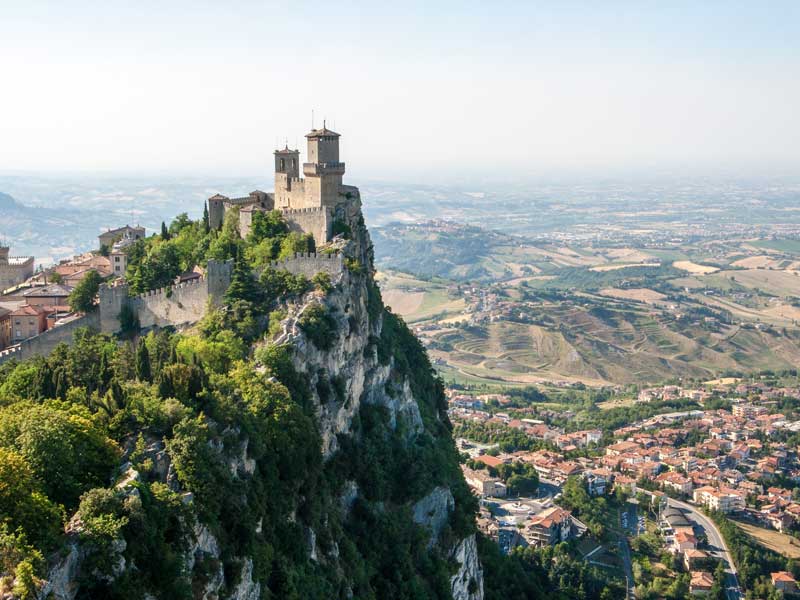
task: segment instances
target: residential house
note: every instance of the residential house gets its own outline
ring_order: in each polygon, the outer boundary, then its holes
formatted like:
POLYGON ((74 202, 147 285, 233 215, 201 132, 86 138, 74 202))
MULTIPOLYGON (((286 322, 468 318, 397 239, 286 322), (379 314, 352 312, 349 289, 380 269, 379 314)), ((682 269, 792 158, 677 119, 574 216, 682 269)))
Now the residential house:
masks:
POLYGON ((487 471, 481 470, 474 470, 462 465, 462 469, 466 481, 480 496, 499 497, 505 497, 507 493, 506 485, 499 479, 490 475, 487 471))
POLYGON ((710 592, 714 583, 714 578, 711 573, 704 571, 692 571, 690 574, 690 593, 694 595, 705 594, 710 592))
POLYGON ((557 506, 555 506, 543 511, 530 519, 525 528, 525 535, 530 543, 541 546, 546 545, 553 545, 560 542, 568 540, 572 535, 572 518, 569 511, 557 506))
POLYGON ((744 497, 743 493, 729 488, 717 489, 709 486, 705 486, 694 490, 693 498, 695 503, 701 504, 711 510, 718 510, 724 513, 728 513, 744 509, 745 505, 744 497))
POLYGON ((664 488, 672 490, 681 494, 689 494, 692 492, 693 486, 691 479, 673 471, 670 471, 659 474, 654 480, 664 488))
POLYGON ((11 344, 17 344, 25 340, 36 336, 44 332, 47 326, 47 311, 39 306, 24 305, 13 311, 10 316, 11 324, 11 344))
POLYGON ((778 590, 784 593, 795 594, 798 590, 797 582, 791 573, 784 571, 771 573, 771 578, 773 586, 778 590))
POLYGON ((684 552, 684 564, 687 570, 691 571, 696 568, 698 564, 703 563, 709 558, 709 554, 702 550, 694 548, 695 549, 689 549, 684 552))
POLYGON ((12 310, 6 308, 0 307, 0 351, 10 345, 12 337, 12 325, 11 318, 12 310))

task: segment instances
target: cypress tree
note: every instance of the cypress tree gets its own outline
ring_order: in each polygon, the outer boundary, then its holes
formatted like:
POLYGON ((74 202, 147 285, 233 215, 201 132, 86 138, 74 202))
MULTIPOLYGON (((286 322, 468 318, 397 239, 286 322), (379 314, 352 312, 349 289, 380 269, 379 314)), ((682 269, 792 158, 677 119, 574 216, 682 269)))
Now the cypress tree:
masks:
POLYGON ((242 256, 241 250, 236 256, 230 285, 224 296, 227 303, 239 299, 253 302, 257 300, 258 293, 258 289, 253 278, 251 269, 246 260, 242 256))
POLYGON ((151 370, 149 353, 145 344, 144 341, 140 341, 137 348, 136 359, 136 370, 137 380, 150 382, 152 377, 151 370))
POLYGON ((210 230, 210 222, 209 217, 208 208, 207 204, 204 204, 203 221, 203 230, 205 234, 208 234, 210 230))
POLYGON ((170 239, 170 235, 168 230, 164 221, 162 221, 161 228, 161 238, 166 241, 170 239))

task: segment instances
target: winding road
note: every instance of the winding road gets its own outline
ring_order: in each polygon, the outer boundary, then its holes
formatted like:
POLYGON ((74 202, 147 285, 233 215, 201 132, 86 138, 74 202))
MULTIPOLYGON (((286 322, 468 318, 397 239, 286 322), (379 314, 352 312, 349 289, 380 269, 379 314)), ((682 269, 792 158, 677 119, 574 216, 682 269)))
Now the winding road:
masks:
POLYGON ((683 510, 687 513, 687 518, 701 528, 705 533, 711 550, 711 554, 720 558, 726 563, 726 595, 729 600, 741 600, 743 596, 738 580, 736 569, 731 555, 720 532, 712 521, 696 507, 684 502, 669 498, 668 502, 670 506, 683 510))

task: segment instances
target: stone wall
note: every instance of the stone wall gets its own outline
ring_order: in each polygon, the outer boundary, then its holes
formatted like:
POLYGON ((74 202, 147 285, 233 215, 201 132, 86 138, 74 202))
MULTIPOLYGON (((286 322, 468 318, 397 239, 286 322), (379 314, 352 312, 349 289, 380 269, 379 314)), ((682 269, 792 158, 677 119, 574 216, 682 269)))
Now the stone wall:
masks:
MULTIPOLYGON (((272 262, 268 267, 278 270, 284 270, 296 275, 303 275, 310 280, 318 272, 325 272, 329 274, 333 282, 344 272, 344 260, 342 254, 295 254, 296 257, 272 262)), ((256 277, 264 270, 262 269, 256 273, 256 277)))
POLYGON ((34 267, 34 257, 12 257, 9 263, 0 258, 0 291, 17 285, 25 281, 33 275, 34 267))
MULTIPOLYGON (((47 356, 60 342, 71 343, 75 330, 81 327, 88 327, 104 333, 118 333, 121 327, 119 317, 123 307, 127 306, 134 312, 142 329, 189 325, 195 323, 204 317, 209 307, 220 304, 224 295, 231 283, 233 267, 233 260, 222 262, 209 260, 204 278, 152 291, 136 296, 130 296, 127 284, 101 285, 99 292, 99 303, 97 311, 47 331, 18 345, 0 352, 0 364, 12 358, 23 360, 36 355, 47 356)), ((294 258, 273 262, 270 267, 311 278, 318 272, 327 272, 335 282, 344 271, 344 260, 342 254, 296 254, 294 258)))
POLYGON ((323 207, 315 207, 313 208, 289 209, 283 209, 282 213, 289 227, 290 231, 294 231, 302 233, 312 233, 316 244, 320 246, 328 242, 331 236, 333 218, 330 209, 323 207))
POLYGON ((95 330, 99 330, 100 324, 99 314, 95 312, 48 330, 37 336, 28 339, 17 345, 0 352, 0 364, 13 358, 23 360, 37 355, 46 356, 60 343, 71 343, 76 330, 82 327, 88 327, 95 330))
POLYGON ((141 328, 176 326, 194 323, 203 318, 210 297, 206 279, 199 279, 152 291, 130 299, 131 306, 137 315, 141 328))

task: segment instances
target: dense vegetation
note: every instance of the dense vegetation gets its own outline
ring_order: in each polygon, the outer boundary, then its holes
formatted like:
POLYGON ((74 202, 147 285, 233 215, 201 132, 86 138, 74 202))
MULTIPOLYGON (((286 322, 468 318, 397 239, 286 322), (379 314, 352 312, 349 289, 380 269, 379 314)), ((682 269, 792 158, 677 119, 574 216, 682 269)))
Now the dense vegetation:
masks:
MULTIPOLYGON (((233 280, 222 309, 212 311, 190 331, 137 333, 134 322, 120 339, 79 329, 73 344, 59 346, 49 357, 2 365, 0 375, 0 563, 20 598, 32 598, 46 572, 46 557, 76 541, 85 551, 79 598, 137 598, 148 592, 160 597, 190 598, 222 570, 229 593, 237 583, 246 558, 252 559, 252 579, 261 583, 265 598, 449 598, 453 565, 444 554, 430 550, 428 531, 412 523, 409 505, 442 484, 448 486, 456 500, 455 509, 438 536, 442 548, 449 548, 474 531, 475 502, 461 475, 447 417, 443 387, 418 341, 399 318, 383 308, 379 292, 365 269, 351 270, 357 283, 366 286, 369 317, 384 320, 380 333, 363 352, 374 352, 381 364, 395 364, 385 392, 391 397, 402 393, 407 377, 425 425, 422 431, 392 431, 387 409, 364 403, 355 418, 352 435, 340 435, 337 452, 325 463, 308 378, 294 370, 289 347, 268 343, 276 322, 285 317, 285 301, 316 289, 319 296, 335 292, 329 277, 306 278, 267 268, 254 280, 252 271, 285 254, 310 250, 308 238, 290 234, 277 213, 254 219, 253 232, 243 241, 230 217, 218 232, 182 217, 132 248, 129 276, 135 292, 167 284, 182 271, 211 258, 234 260, 233 280), (204 556, 187 573, 184 558, 202 524, 219 541, 219 557, 204 556), (344 512, 341 499, 352 481, 361 493, 344 512), (332 562, 309 559, 312 550, 320 556, 338 556, 332 562), (172 464, 166 472, 164 449, 172 464)), ((336 343, 337 322, 322 304, 309 304, 297 324, 320 351, 336 343)), ((344 381, 330 377, 325 402, 344 402, 344 381)))
POLYGON ((178 275, 197 266, 204 266, 209 259, 223 260, 236 259, 238 263, 245 263, 252 269, 261 269, 274 260, 293 256, 295 252, 314 252, 313 236, 290 232, 279 211, 265 212, 254 212, 250 231, 244 239, 238 234, 238 210, 231 210, 226 213, 224 222, 219 230, 209 229, 207 219, 193 222, 184 214, 176 218, 168 228, 163 228, 161 234, 139 240, 128 250, 128 264, 126 276, 133 294, 170 285, 178 275))

